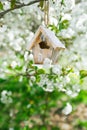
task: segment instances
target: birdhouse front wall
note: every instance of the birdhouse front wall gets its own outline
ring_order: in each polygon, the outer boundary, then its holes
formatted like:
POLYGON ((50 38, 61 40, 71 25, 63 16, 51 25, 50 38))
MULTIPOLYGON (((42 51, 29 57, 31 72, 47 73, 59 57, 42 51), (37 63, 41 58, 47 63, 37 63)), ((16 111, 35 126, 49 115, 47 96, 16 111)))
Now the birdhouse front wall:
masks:
POLYGON ((50 59, 52 55, 52 50, 48 49, 41 49, 39 43, 35 44, 35 45, 32 50, 34 58, 35 65, 36 64, 43 64, 43 63, 45 59, 45 58, 49 58, 50 59))

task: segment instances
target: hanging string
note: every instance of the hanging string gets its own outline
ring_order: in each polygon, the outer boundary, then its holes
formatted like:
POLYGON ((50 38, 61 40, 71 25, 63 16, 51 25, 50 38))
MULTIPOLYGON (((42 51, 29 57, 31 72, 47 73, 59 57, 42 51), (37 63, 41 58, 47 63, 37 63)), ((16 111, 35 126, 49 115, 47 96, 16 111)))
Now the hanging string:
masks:
POLYGON ((48 26, 49 24, 49 0, 48 1, 46 0, 44 2, 44 22, 45 26, 48 26))

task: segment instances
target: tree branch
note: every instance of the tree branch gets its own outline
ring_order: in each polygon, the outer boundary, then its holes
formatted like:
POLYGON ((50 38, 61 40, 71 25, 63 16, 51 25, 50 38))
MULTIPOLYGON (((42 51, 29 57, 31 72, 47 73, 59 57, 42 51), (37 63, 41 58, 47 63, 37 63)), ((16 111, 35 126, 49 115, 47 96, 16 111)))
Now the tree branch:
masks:
MULTIPOLYGON (((27 4, 22 3, 18 5, 17 5, 13 8, 8 9, 0 13, 0 18, 1 18, 6 14, 9 12, 13 11, 14 10, 19 9, 23 7, 32 5, 41 1, 45 1, 43 0, 34 0, 32 1, 27 4)), ((48 0, 46 0, 46 1, 47 1, 48 0)))

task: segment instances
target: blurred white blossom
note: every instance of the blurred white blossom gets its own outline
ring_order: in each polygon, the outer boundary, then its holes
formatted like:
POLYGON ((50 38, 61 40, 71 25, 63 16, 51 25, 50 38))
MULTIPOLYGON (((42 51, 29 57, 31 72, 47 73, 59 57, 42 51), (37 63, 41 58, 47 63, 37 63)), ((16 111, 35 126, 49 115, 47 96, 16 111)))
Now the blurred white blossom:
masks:
POLYGON ((16 61, 12 61, 11 64, 11 66, 13 69, 18 65, 16 61))
POLYGON ((62 111, 63 114, 67 115, 71 113, 72 111, 72 107, 70 103, 67 103, 65 107, 62 111))
POLYGON ((59 65, 53 65, 52 70, 52 72, 58 75, 61 73, 61 66, 59 65))
POLYGON ((3 96, 5 96, 7 94, 7 90, 3 90, 1 94, 3 96))
POLYGON ((1 98, 0 99, 3 104, 8 104, 12 103, 13 99, 12 101, 11 95, 12 97, 12 92, 11 91, 3 90, 1 93, 1 98))
POLYGON ((24 55, 25 62, 26 60, 27 62, 29 54, 27 50, 24 55))
POLYGON ((35 74, 35 70, 31 70, 29 73, 30 76, 31 74, 31 76, 35 74))
POLYGON ((54 84, 53 80, 49 80, 48 76, 46 74, 42 74, 40 77, 40 82, 38 84, 42 89, 46 91, 51 92, 54 90, 54 84), (44 79, 44 80, 43 81, 43 79, 44 79))
POLYGON ((31 0, 20 0, 21 3, 28 4, 30 1, 31 0))
POLYGON ((48 58, 45 58, 43 65, 43 67, 47 69, 51 67, 52 62, 53 61, 48 58))
POLYGON ((35 76, 31 76, 30 79, 31 81, 35 82, 36 80, 35 76))
POLYGON ((29 61, 34 61, 34 59, 33 54, 30 54, 29 57, 29 61))
POLYGON ((70 78, 67 74, 67 76, 65 76, 65 82, 68 83, 70 82, 70 78))
POLYGON ((0 33, 5 32, 7 28, 6 24, 5 26, 4 24, 1 28, 0 26, 0 33))
POLYGON ((13 130, 15 129, 10 127, 9 130, 13 130))
POLYGON ((24 81, 23 80, 23 76, 20 76, 19 81, 20 82, 24 81))
POLYGON ((2 1, 4 5, 4 10, 11 8, 10 7, 10 3, 9 2, 4 0, 5 1, 2 1))
POLYGON ((62 21, 67 20, 69 21, 72 20, 71 14, 65 13, 62 15, 62 21))

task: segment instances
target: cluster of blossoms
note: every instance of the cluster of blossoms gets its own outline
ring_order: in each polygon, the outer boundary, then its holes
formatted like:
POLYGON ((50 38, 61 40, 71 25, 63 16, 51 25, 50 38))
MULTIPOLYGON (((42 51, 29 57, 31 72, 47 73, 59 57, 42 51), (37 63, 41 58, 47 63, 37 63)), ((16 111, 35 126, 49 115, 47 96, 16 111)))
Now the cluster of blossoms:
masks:
MULTIPOLYGON (((80 76, 78 72, 76 70, 76 72, 70 67, 68 67, 65 69, 58 64, 54 65, 52 65, 52 61, 50 59, 46 58, 44 62, 41 66, 37 65, 37 70, 35 70, 34 65, 35 64, 31 64, 33 65, 31 67, 29 65, 28 71, 30 78, 29 77, 29 82, 30 86, 33 86, 33 83, 35 83, 45 91, 51 92, 55 90, 55 89, 59 91, 61 91, 72 97, 76 97, 80 91, 80 76), (37 75, 39 76, 39 80, 37 82, 37 75), (33 66, 33 69, 32 67, 33 66)), ((34 62, 33 56, 32 54, 28 54, 28 52, 25 52, 24 58, 28 60, 28 62, 32 61, 32 63, 34 62)))
POLYGON ((56 69, 54 65, 51 69, 50 67, 48 72, 47 70, 47 73, 40 75, 40 82, 37 84, 44 89, 46 91, 51 92, 56 89, 56 90, 61 91, 65 93, 71 97, 76 97, 80 91, 80 79, 79 75, 74 72, 69 72, 69 73, 64 75, 62 70, 63 68, 60 69, 59 64, 58 67, 56 64, 56 69), (54 70, 55 68, 55 72, 54 70))
POLYGON ((11 95, 12 97, 12 92, 11 91, 3 90, 1 93, 1 98, 0 99, 3 104, 9 104, 13 102, 12 98, 11 95))
POLYGON ((49 76, 45 74, 41 74, 43 75, 40 75, 40 82, 37 84, 41 87, 42 87, 43 90, 51 92, 54 90, 54 83, 53 79, 49 79, 49 76))
POLYGON ((65 63, 71 64, 72 62, 73 66, 74 66, 78 69, 87 69, 87 62, 85 62, 87 59, 87 49, 86 51, 87 41, 86 43, 87 39, 87 12, 86 14, 87 10, 87 2, 84 0, 82 0, 82 2, 77 4, 73 9, 70 14, 68 12, 68 16, 72 17, 71 18, 70 20, 65 16, 67 15, 64 15, 69 22, 70 24, 68 28, 66 29, 61 30, 61 33, 60 31, 59 36, 63 38, 65 41, 66 45, 70 45, 70 48, 65 51, 63 56, 66 56, 64 57, 63 57, 65 61, 65 63), (71 43, 73 44, 70 44, 71 43))

